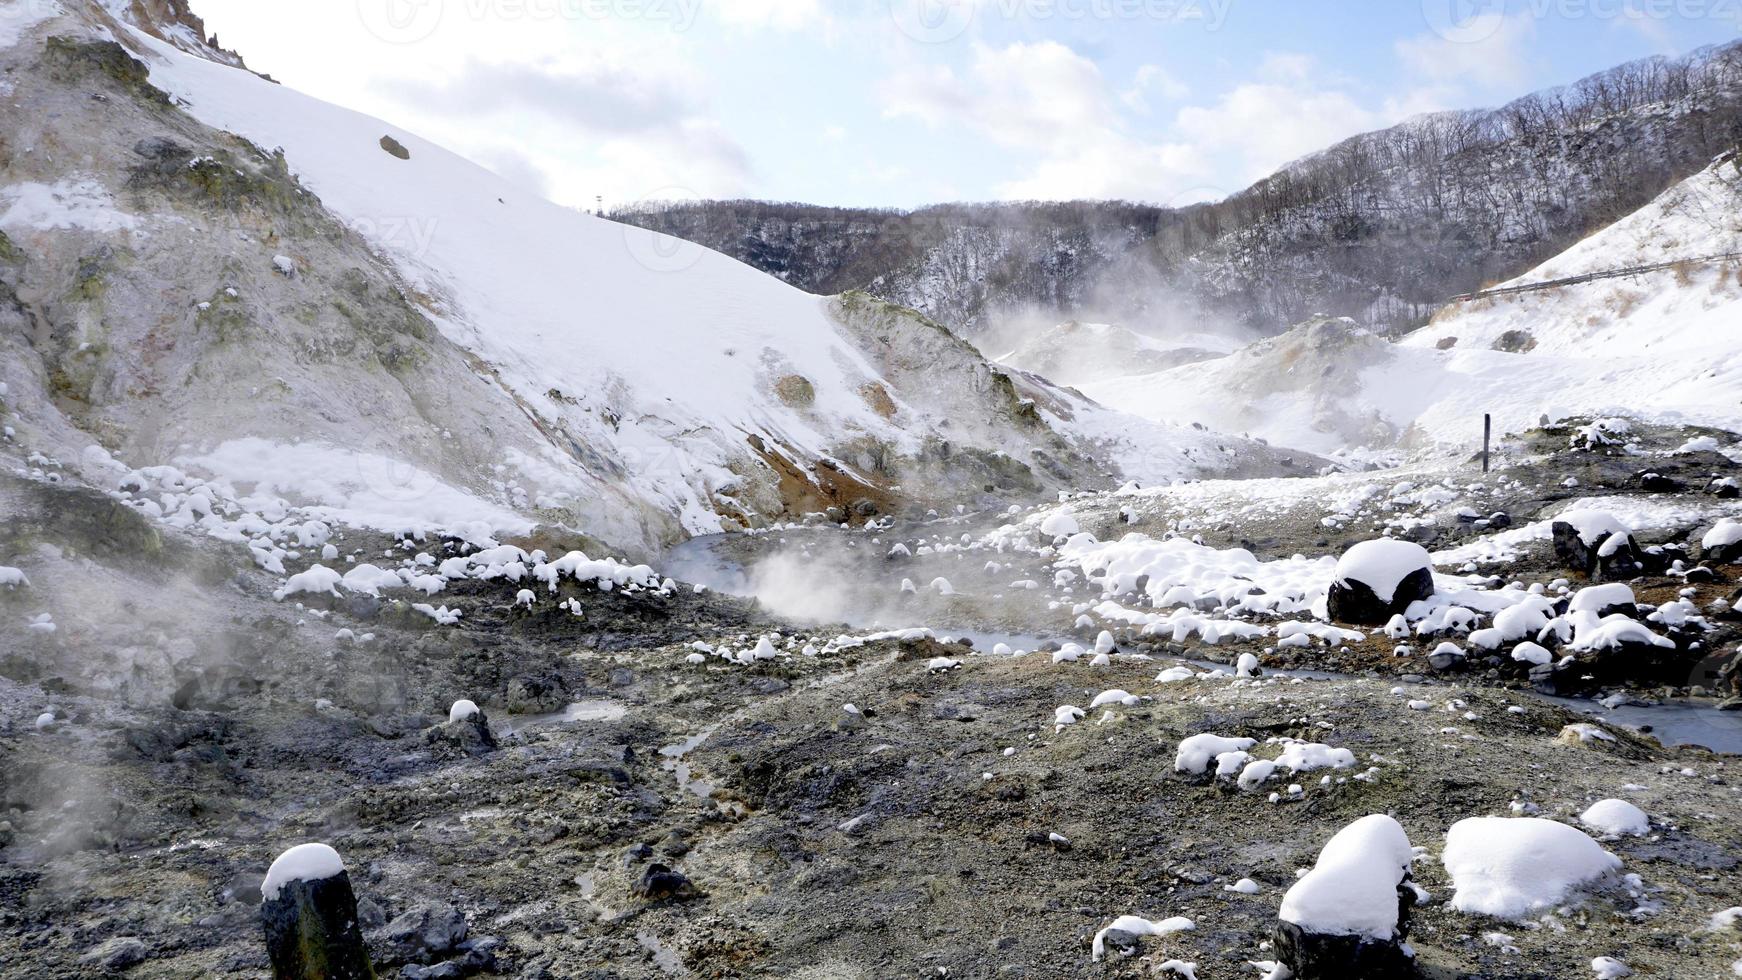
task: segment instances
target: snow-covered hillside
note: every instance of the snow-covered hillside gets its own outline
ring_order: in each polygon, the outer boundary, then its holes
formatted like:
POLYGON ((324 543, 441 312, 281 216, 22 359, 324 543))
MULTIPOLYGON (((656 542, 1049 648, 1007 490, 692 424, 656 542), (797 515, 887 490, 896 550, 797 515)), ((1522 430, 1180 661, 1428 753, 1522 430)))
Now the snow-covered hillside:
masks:
POLYGON ((93 440, 133 467, 168 463, 341 514, 380 512, 371 502, 389 498, 407 515, 438 499, 428 518, 450 528, 460 500, 502 534, 552 522, 643 552, 683 537, 834 506, 882 508, 1133 477, 1148 482, 1238 470, 1265 456, 1261 446, 1120 418, 1040 380, 998 370, 923 317, 811 295, 713 251, 555 205, 393 125, 318 101, 235 67, 236 58, 202 43, 175 4, 64 0, 7 22, 8 119, 20 147, 0 177, 15 315, 43 336, 0 360, 22 446, 77 461, 93 440), (935 348, 948 356, 920 367, 888 353, 935 348), (102 101, 87 98, 91 86, 114 88, 102 101))
MULTIPOLYGON (((1327 454, 1342 448, 1467 447, 1479 442, 1483 413, 1493 413, 1497 433, 1524 431, 1547 418, 1617 415, 1736 428, 1742 417, 1742 348, 1736 344, 1735 324, 1742 321, 1742 286, 1733 262, 1692 262, 1663 270, 1464 302, 1447 308, 1428 326, 1393 344, 1344 320, 1318 320, 1219 360, 1084 386, 1086 392, 1108 405, 1154 418, 1258 435, 1285 445, 1327 454)), ((1722 160, 1662 194, 1652 203, 1505 286, 1742 251, 1742 179, 1734 157, 1722 160)))

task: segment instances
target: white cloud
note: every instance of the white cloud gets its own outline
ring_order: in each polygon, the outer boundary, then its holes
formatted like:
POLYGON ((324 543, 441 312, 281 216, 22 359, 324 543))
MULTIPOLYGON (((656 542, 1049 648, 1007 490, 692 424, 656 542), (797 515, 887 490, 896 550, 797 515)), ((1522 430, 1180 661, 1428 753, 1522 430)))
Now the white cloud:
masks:
POLYGON ((885 118, 916 118, 934 127, 967 125, 1006 147, 1038 149, 1056 146, 1059 142, 1096 136, 1115 124, 1116 117, 1108 89, 1097 65, 1061 44, 1049 42, 1015 43, 1000 49, 976 44, 972 64, 964 78, 945 66, 911 68, 888 78, 880 87, 885 118))
POLYGON ((1027 176, 1000 184, 995 190, 1000 197, 1015 200, 1055 200, 1113 198, 1176 205, 1194 203, 1211 195, 1204 176, 1214 171, 1213 163, 1196 147, 1182 143, 1147 144, 1115 134, 1106 134, 1099 138, 1070 147, 1041 161, 1027 176))
POLYGON ((1227 188, 1230 192, 1268 174, 1284 164, 1347 137, 1395 121, 1364 107, 1344 92, 1297 85, 1260 82, 1241 85, 1225 94, 1213 105, 1182 108, 1175 125, 1182 137, 1224 161, 1227 175, 1236 186, 1227 188))
POLYGON ((1237 86, 1210 103, 1180 107, 1166 126, 1136 124, 1151 108, 1144 92, 1182 97, 1185 89, 1156 65, 1138 70, 1135 89, 1115 94, 1095 63, 1061 45, 1046 42, 976 47, 969 67, 962 75, 945 66, 911 68, 887 80, 882 89, 886 117, 918 119, 935 128, 960 127, 979 133, 999 145, 1036 154, 1022 175, 998 184, 995 192, 1005 198, 1063 199, 1115 197, 1179 205, 1233 193, 1285 164, 1347 137, 1438 105, 1425 89, 1370 109, 1344 90, 1341 78, 1322 79, 1312 58, 1284 52, 1268 54, 1256 71, 1261 79, 1237 86))
POLYGON ((1526 84, 1531 76, 1529 50, 1536 33, 1536 20, 1527 10, 1508 16, 1497 10, 1476 15, 1458 31, 1447 34, 1429 33, 1395 42, 1394 51, 1407 68, 1418 75, 1432 80, 1471 83, 1482 89, 1517 88, 1526 84))
POLYGON ((1180 101, 1189 94, 1188 86, 1180 81, 1161 65, 1153 64, 1144 64, 1134 73, 1132 85, 1120 94, 1120 101, 1137 113, 1149 113, 1152 107, 1151 96, 1170 102, 1180 101))

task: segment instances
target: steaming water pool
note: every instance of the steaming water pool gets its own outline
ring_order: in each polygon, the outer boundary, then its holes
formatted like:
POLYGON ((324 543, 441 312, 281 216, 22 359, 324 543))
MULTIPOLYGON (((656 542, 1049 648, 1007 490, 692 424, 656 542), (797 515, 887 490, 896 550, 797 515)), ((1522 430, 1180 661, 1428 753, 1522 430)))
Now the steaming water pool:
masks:
MULTIPOLYGON (((886 598, 896 592, 900 577, 916 575, 914 565, 889 566, 862 531, 808 528, 784 534, 712 535, 691 539, 666 554, 661 569, 676 579, 727 594, 757 599, 772 611, 796 621, 816 625, 844 624, 856 630, 880 630, 927 626, 940 636, 969 639, 977 651, 988 651, 1000 643, 1025 651, 1051 649, 1079 639, 1037 621, 1029 631, 995 627, 973 616, 984 607, 972 602, 934 602, 923 611, 905 610, 886 598), (766 562, 780 565, 776 574, 764 574, 766 562), (794 560, 794 549, 802 549, 803 560, 794 560)), ((1585 714, 1597 721, 1638 731, 1645 730, 1664 744, 1700 746, 1725 754, 1742 754, 1742 712, 1723 712, 1704 704, 1681 702, 1606 708, 1592 700, 1551 697, 1526 690, 1519 693, 1585 714)), ((1287 676, 1323 680, 1346 679, 1351 676, 1327 671, 1289 670, 1287 676)), ((1226 665, 1184 658, 1170 658, 1204 669, 1228 669, 1226 665)), ((1049 579, 1050 571, 1037 561, 1028 576, 1049 579)), ((997 608, 1006 625, 1013 605, 1006 602, 997 608)), ((926 567, 924 578, 941 566, 935 561, 926 567)), ((1001 555, 1002 560, 1021 560, 1024 556, 1001 555)))

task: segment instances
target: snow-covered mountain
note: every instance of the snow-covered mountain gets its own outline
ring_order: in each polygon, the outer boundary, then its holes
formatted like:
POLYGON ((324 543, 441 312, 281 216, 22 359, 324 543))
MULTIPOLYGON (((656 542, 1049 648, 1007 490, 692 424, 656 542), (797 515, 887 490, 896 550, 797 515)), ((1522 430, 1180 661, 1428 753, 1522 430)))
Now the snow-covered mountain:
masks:
POLYGON ((0 171, 0 314, 10 321, 0 358, 12 444, 68 465, 176 466, 344 519, 396 528, 473 526, 479 537, 525 533, 543 522, 643 552, 692 534, 836 507, 862 513, 986 494, 1022 496, 1088 480, 1159 480, 1268 465, 1263 448, 1121 417, 1033 377, 996 368, 934 322, 863 296, 816 297, 712 251, 554 205, 392 125, 312 99, 236 67, 237 58, 204 41, 181 3, 62 0, 9 20, 0 59, 8 86, 0 119, 10 137, 0 171))
POLYGON ((1344 316, 1390 336, 1418 327, 1448 298, 1517 275, 1637 208, 1742 140, 1742 41, 1673 58, 1654 58, 1628 63, 1497 108, 1430 114, 1325 148, 1218 202, 1177 209, 1119 202, 946 205, 902 212, 743 201, 679 203, 626 208, 619 217, 719 249, 796 284, 827 291, 858 288, 918 309, 975 339, 1014 316, 1046 315, 1046 322, 1103 318, 1154 333, 1210 319, 1273 334, 1317 314, 1344 316))
POLYGON ((1107 404, 1153 418, 1253 433, 1283 444, 1329 453, 1345 447, 1461 446, 1479 445, 1483 413, 1493 414, 1496 433, 1521 432, 1547 419, 1616 415, 1735 429, 1742 416, 1742 354, 1734 326, 1742 321, 1742 258, 1712 258, 1742 254, 1742 175, 1732 153, 1660 195, 1651 203, 1486 296, 1448 306, 1428 325, 1394 344, 1347 320, 1319 319, 1224 358, 1148 375, 1087 385, 1085 391, 1107 404))

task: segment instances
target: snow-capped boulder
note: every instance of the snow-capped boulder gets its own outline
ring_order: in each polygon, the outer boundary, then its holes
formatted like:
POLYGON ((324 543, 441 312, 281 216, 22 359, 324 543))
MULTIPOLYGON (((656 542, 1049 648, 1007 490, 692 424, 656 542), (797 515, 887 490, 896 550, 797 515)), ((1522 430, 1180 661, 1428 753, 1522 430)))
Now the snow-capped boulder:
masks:
POLYGON ((1545 818, 1481 818, 1462 819, 1448 830, 1443 861, 1456 889, 1450 904, 1459 911, 1513 920, 1522 920, 1562 903, 1573 890, 1621 867, 1621 861, 1577 828, 1545 818))
POLYGON ((1709 562, 1729 564, 1742 563, 1742 521, 1731 519, 1725 519, 1720 521, 1703 535, 1701 542, 1701 552, 1703 559, 1709 562))
POLYGON ((1321 851, 1313 869, 1290 888, 1282 901, 1275 941, 1278 958, 1298 980, 1390 980, 1415 976, 1413 956, 1404 944, 1416 891, 1409 880, 1414 851, 1402 827, 1391 816, 1373 815, 1359 819, 1334 835, 1321 851))
POLYGON ((447 722, 427 730, 426 739, 430 744, 473 755, 489 752, 497 748, 497 742, 490 728, 486 713, 472 701, 462 699, 451 705, 447 722))
POLYGON ((1555 518, 1551 526, 1555 555, 1564 566, 1597 579, 1622 579, 1635 577, 1643 571, 1639 549, 1632 536, 1632 530, 1609 512, 1595 510, 1574 510, 1562 514, 1555 518))
POLYGON ((1328 612, 1334 622, 1379 626, 1405 611, 1412 602, 1425 599, 1434 594, 1432 563, 1428 552, 1420 544, 1392 539, 1377 539, 1359 543, 1349 549, 1340 560, 1328 596, 1328 612))
POLYGON ((1624 583, 1609 583, 1580 589, 1569 601, 1568 613, 1592 612, 1600 620, 1613 615, 1623 615, 1631 618, 1638 615, 1637 601, 1632 589, 1624 583))
POLYGON ((342 859, 329 845, 309 843, 290 848, 273 861, 261 886, 262 897, 261 914, 268 952, 276 977, 363 977, 374 976, 358 920, 356 899, 342 859))

